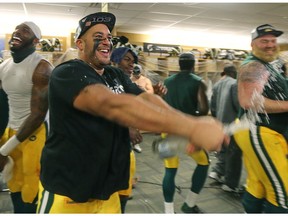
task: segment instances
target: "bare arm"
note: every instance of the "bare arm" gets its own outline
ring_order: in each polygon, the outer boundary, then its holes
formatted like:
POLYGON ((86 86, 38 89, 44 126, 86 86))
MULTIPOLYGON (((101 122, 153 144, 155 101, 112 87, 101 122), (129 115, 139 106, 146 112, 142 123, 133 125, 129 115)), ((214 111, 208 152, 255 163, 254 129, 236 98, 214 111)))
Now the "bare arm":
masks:
MULTIPOLYGON (((103 85, 97 84, 88 86, 81 91, 74 101, 74 107, 78 109, 96 116, 100 116, 128 127, 133 127, 142 130, 157 132, 164 132, 185 137, 189 139, 195 146, 199 146, 204 148, 207 150, 214 150, 219 148, 225 137, 221 123, 212 118, 196 118, 182 113, 169 107, 162 101, 158 103, 163 103, 163 107, 143 99, 143 94, 140 98, 129 94, 124 94, 116 95, 103 85)), ((150 94, 151 97, 156 95, 150 94)))
POLYGON ((157 95, 156 94, 152 95, 146 92, 143 93, 137 96, 139 97, 143 98, 142 99, 147 101, 151 103, 166 109, 175 109, 169 105, 163 100, 161 96, 157 95))
POLYGON ((154 91, 151 80, 148 78, 146 78, 146 86, 145 87, 147 92, 153 94, 154 92, 154 91))
POLYGON ((50 74, 51 76, 52 67, 47 61, 41 60, 34 72, 32 78, 33 85, 32 89, 31 104, 31 112, 30 114, 20 127, 16 135, 17 139, 22 142, 34 132, 43 122, 45 118, 48 108, 48 85, 50 74))
POLYGON ((269 99, 264 97, 264 107, 266 112, 269 113, 279 113, 288 112, 288 101, 284 101, 274 100, 269 99))
POLYGON ((263 91, 265 85, 268 80, 269 74, 267 70, 261 63, 257 62, 253 62, 248 64, 241 67, 238 74, 238 97, 240 106, 245 109, 254 109, 258 111, 260 106, 264 106, 261 100, 263 91))
POLYGON ((253 64, 258 68, 253 70, 253 67, 247 69, 247 67, 241 68, 240 69, 238 77, 238 97, 241 107, 248 109, 250 108, 259 111, 259 106, 262 106, 266 113, 277 113, 288 112, 288 101, 273 100, 268 98, 263 97, 262 94, 264 87, 269 78, 268 72, 264 66, 261 63, 255 62, 253 64))
POLYGON ((198 91, 197 100, 198 98, 198 107, 199 115, 207 115, 209 110, 209 105, 207 96, 206 92, 207 88, 205 83, 203 82, 205 81, 201 81, 198 91))

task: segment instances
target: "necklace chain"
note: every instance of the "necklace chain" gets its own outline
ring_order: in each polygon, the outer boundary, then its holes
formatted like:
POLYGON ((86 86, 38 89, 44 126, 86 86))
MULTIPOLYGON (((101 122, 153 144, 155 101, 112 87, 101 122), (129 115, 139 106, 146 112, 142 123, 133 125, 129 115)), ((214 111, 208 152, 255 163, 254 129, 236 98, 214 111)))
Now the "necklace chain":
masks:
POLYGON ((100 76, 102 76, 104 72, 104 68, 103 68, 100 70, 96 69, 91 62, 88 62, 88 65, 94 69, 100 76))
POLYGON ((105 76, 104 72, 104 68, 103 68, 100 70, 98 70, 94 67, 93 66, 91 62, 86 62, 89 66, 95 70, 97 74, 100 78, 105 84, 108 88, 112 88, 113 89, 115 88, 114 85, 117 85, 117 81, 114 81, 109 74, 109 72, 107 75, 107 72, 105 76))

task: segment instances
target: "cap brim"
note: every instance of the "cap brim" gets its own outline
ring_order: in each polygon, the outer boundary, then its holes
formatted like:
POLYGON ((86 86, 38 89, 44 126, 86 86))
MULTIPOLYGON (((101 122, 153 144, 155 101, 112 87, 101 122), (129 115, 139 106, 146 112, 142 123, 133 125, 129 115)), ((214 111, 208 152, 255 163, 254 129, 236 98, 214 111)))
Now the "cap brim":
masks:
POLYGON ((262 33, 262 35, 266 35, 271 34, 277 37, 278 37, 284 33, 282 31, 274 30, 273 31, 262 33))
POLYGON ((265 35, 274 35, 276 37, 282 36, 281 35, 285 32, 281 31, 273 30, 275 31, 265 32, 264 32, 258 35, 257 37, 253 38, 253 40, 265 35))

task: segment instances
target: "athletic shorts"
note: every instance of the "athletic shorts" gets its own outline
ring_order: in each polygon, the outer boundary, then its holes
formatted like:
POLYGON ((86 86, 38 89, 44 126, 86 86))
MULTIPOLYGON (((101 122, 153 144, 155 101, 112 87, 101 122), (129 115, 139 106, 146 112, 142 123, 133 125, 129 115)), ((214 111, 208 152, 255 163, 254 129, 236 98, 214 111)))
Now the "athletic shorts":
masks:
MULTIPOLYGON (((40 159, 43 147, 45 143, 46 139, 46 128, 43 123, 33 134, 21 143, 9 154, 14 160, 13 177, 7 184, 11 192, 21 192, 23 202, 32 203, 38 193, 38 189, 40 170, 40 159)), ((11 137, 17 132, 9 128, 6 128, 5 132, 1 140, 1 144, 3 144, 11 137)))
MULTIPOLYGON (((209 165, 209 157, 206 151, 204 150, 198 150, 200 151, 196 151, 188 155, 195 160, 195 162, 199 165, 209 165)), ((177 156, 173 157, 164 159, 165 168, 178 168, 179 164, 179 157, 177 156)))
POLYGON ((39 186, 39 191, 38 200, 37 213, 43 214, 46 213, 56 214, 57 213, 64 214, 68 213, 69 214, 89 213, 108 214, 106 213, 115 214, 121 213, 120 202, 118 192, 113 193, 108 200, 100 200, 92 199, 87 202, 83 203, 78 203, 74 201, 68 197, 56 194, 51 193, 45 190, 40 181, 39 186))
POLYGON ((129 181, 129 185, 128 189, 124 190, 118 191, 119 195, 126 196, 130 196, 132 193, 132 184, 133 178, 135 174, 136 168, 136 163, 135 154, 133 150, 131 150, 130 155, 130 172, 129 181))
POLYGON ((241 149, 243 153, 243 158, 247 173, 247 192, 259 199, 265 198, 268 202, 278 207, 288 208, 288 201, 287 197, 288 191, 288 158, 287 160, 288 151, 287 142, 282 135, 266 127, 260 127, 254 126, 249 130, 240 131, 234 134, 234 137, 237 144, 241 149))

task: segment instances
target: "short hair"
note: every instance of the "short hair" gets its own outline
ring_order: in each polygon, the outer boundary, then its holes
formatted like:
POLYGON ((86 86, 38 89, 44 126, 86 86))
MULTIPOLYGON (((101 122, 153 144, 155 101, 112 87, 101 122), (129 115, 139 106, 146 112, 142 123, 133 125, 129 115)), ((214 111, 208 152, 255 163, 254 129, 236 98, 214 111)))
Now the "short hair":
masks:
POLYGON ((237 72, 237 70, 234 64, 226 64, 224 67, 223 71, 225 75, 235 78, 236 78, 237 72))

